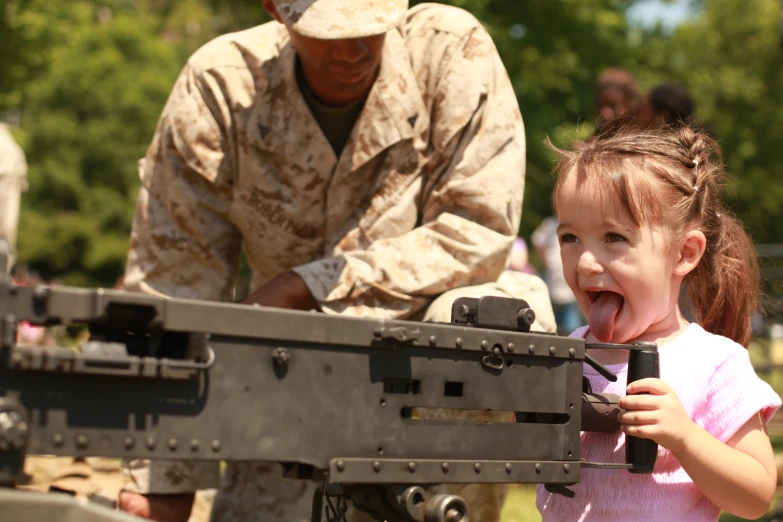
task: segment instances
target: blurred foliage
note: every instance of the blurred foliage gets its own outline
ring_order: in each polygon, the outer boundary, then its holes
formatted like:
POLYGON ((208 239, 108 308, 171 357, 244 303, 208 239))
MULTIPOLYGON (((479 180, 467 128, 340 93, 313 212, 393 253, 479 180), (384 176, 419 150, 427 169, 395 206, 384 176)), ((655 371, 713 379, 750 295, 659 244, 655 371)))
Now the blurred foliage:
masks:
MULTIPOLYGON (((258 0, 0 0, 0 113, 21 124, 15 132, 28 157, 30 190, 24 195, 18 247, 21 260, 47 278, 57 277, 71 284, 111 285, 122 272, 138 185, 137 160, 143 156, 174 79, 189 54, 212 37, 269 20, 258 0)), ((783 242, 783 229, 775 226, 783 196, 783 186, 775 178, 783 163, 777 147, 783 140, 783 102, 776 93, 783 92, 783 59, 778 36, 779 4, 777 0, 697 0, 694 18, 669 34, 661 27, 645 30, 627 25, 624 13, 634 0, 450 0, 451 4, 470 10, 487 26, 495 41, 514 85, 526 124, 528 155, 526 197, 520 233, 526 238, 541 219, 551 212, 551 158, 541 143, 548 134, 556 143, 589 136, 594 118, 594 82, 603 67, 626 66, 646 89, 668 78, 687 84, 697 102, 697 117, 715 129, 724 148, 726 161, 733 175, 729 195, 758 242, 783 242)))

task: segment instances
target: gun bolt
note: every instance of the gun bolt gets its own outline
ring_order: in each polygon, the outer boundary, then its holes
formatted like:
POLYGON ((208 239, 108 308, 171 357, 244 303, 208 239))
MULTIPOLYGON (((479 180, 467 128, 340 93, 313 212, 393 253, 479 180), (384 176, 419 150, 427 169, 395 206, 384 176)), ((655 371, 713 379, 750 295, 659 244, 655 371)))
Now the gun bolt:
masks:
POLYGON ((0 412, 0 449, 7 451, 12 449, 17 450, 21 449, 25 446, 28 430, 28 425, 22 418, 20 414, 14 411, 0 412))

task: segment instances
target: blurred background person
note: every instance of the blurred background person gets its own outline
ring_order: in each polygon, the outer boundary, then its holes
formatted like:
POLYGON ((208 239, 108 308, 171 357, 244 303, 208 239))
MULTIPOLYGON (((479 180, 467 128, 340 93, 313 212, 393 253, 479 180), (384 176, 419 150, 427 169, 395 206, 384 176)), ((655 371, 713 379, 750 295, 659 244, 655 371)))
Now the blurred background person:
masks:
POLYGON ((573 294, 564 277, 560 251, 559 239, 557 233, 558 220, 554 215, 544 219, 532 234, 531 241, 544 266, 544 280, 548 288, 553 309, 557 328, 557 333, 561 335, 568 335, 577 328, 585 324, 585 320, 573 294))
POLYGON ((610 68, 605 70, 599 75, 596 86, 596 107, 597 119, 595 135, 610 135, 616 133, 620 128, 633 123, 640 107, 641 99, 636 80, 632 74, 623 68, 610 68))
POLYGON ((665 126, 677 128, 687 123, 691 126, 704 132, 715 138, 716 134, 709 125, 696 121, 693 116, 696 104, 687 87, 679 83, 670 81, 659 85, 650 90, 643 100, 636 121, 640 126, 654 128, 665 126))
POLYGON ((653 88, 643 99, 638 116, 639 124, 646 127, 658 127, 666 125, 680 127, 691 119, 694 109, 694 101, 685 85, 673 82, 667 82, 653 88))
POLYGON ((10 246, 11 255, 7 268, 10 270, 16 257, 16 242, 21 193, 26 187, 27 162, 24 153, 15 140, 6 124, 0 122, 0 237, 6 240, 10 246))
POLYGON ((529 254, 527 244, 523 238, 519 237, 514 241, 512 248, 507 269, 513 271, 525 273, 533 275, 537 275, 536 269, 529 262, 529 254))

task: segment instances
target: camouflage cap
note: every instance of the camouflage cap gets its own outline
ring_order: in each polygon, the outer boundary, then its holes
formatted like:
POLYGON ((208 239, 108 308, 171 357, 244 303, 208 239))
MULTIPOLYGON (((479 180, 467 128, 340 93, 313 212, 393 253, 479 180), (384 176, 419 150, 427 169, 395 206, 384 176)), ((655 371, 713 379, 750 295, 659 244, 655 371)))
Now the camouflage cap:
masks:
POLYGON ((363 37, 385 33, 399 22, 408 9, 408 0, 274 0, 275 5, 284 22, 296 32, 307 37, 322 39, 343 39, 363 37))

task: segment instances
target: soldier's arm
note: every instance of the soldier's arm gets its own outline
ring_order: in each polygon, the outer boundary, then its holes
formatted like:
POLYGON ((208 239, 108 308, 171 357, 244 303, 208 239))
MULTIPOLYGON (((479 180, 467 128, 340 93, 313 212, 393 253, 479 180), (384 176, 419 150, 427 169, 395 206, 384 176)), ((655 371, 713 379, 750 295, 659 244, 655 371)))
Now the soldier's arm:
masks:
POLYGON ((233 170, 224 128, 220 122, 219 109, 206 79, 187 65, 178 79, 161 117, 153 141, 140 165, 141 186, 131 234, 130 247, 125 276, 125 289, 172 297, 182 297, 226 301, 230 300, 241 248, 241 236, 228 217, 233 195, 233 170))
POLYGON ((489 35, 477 23, 464 37, 456 41, 433 98, 432 142, 439 151, 434 161, 427 165, 428 175, 419 208, 421 217, 420 226, 398 237, 378 240, 365 250, 350 252, 293 269, 304 280, 322 309, 327 312, 397 318, 407 316, 428 303, 430 298, 452 288, 494 281, 505 267, 507 255, 518 230, 524 181, 525 151, 523 123, 511 84, 489 35))

